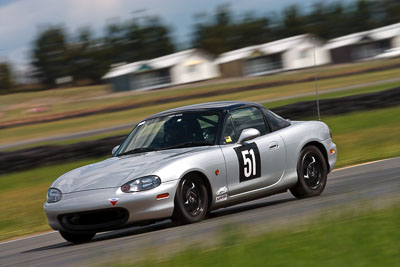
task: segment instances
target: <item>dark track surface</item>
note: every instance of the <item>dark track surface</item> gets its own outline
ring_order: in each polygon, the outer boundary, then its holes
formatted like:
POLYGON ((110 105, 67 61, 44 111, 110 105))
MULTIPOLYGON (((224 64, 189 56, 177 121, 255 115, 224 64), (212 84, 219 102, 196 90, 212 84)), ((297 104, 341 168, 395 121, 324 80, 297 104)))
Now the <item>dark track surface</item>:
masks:
POLYGON ((78 245, 73 245, 64 241, 56 232, 9 242, 0 243, 0 266, 72 266, 104 263, 109 262, 113 259, 128 259, 132 260, 143 255, 147 248, 157 246, 157 253, 170 253, 183 248, 189 244, 198 243, 210 243, 218 238, 221 226, 232 223, 248 228, 252 231, 267 231, 274 228, 297 223, 313 216, 335 212, 344 208, 365 207, 385 202, 400 202, 400 157, 396 158, 335 171, 329 175, 327 187, 321 196, 303 200, 297 200, 288 193, 266 198, 213 212, 209 219, 197 224, 175 227, 171 225, 168 221, 145 227, 140 227, 99 234, 89 243, 78 245))

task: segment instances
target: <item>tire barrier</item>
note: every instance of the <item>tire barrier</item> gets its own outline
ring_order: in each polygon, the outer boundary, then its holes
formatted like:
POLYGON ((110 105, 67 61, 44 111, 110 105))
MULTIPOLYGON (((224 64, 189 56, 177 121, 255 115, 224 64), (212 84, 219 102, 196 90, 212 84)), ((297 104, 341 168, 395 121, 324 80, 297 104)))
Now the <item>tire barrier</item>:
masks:
POLYGON ((64 145, 49 145, 41 146, 9 152, 0 152, 0 174, 31 169, 31 168, 63 162, 73 161, 90 158, 96 158, 107 155, 111 155, 111 151, 113 147, 121 143, 126 136, 112 136, 114 137, 109 137, 91 141, 84 141, 72 144, 64 145))
MULTIPOLYGON (((396 87, 388 90, 370 93, 354 95, 345 97, 335 98, 320 100, 320 111, 321 117, 329 115, 333 115, 365 110, 389 107, 400 104, 400 87, 396 87)), ((315 100, 313 101, 309 101, 299 102, 271 109, 271 110, 284 118, 290 119, 292 120, 308 118, 317 118, 317 105, 315 100)))

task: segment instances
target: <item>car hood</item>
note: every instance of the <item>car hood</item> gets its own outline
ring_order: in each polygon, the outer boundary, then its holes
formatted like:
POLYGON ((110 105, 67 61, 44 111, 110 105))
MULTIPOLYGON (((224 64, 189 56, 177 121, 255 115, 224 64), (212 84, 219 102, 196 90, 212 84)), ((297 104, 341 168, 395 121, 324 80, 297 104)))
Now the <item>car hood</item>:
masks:
POLYGON ((100 162, 84 166, 71 171, 59 177, 51 186, 51 187, 60 189, 62 193, 70 193, 80 191, 91 190, 105 188, 116 188, 121 186, 125 183, 137 178, 153 174, 156 169, 178 158, 187 156, 201 151, 207 149, 207 147, 195 147, 191 148, 187 148, 166 150, 142 153, 127 156, 117 157, 113 157, 100 162))

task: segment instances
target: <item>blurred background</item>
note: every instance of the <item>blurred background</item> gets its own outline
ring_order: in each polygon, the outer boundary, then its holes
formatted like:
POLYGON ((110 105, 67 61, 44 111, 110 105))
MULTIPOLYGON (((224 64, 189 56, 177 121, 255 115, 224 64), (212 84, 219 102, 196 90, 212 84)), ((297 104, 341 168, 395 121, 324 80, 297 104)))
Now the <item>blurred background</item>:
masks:
POLYGON ((243 100, 259 102, 284 117, 293 120, 317 119, 315 92, 318 85, 322 120, 330 126, 339 152, 338 167, 400 156, 400 105, 400 2, 396 0, 301 0, 194 1, 127 0, 105 1, 74 0, 66 1, 36 0, 0 0, 0 204, 0 241, 49 230, 42 208, 48 187, 54 179, 71 169, 110 157, 112 148, 120 143, 138 121, 152 114, 171 108, 196 103, 225 100, 243 100))

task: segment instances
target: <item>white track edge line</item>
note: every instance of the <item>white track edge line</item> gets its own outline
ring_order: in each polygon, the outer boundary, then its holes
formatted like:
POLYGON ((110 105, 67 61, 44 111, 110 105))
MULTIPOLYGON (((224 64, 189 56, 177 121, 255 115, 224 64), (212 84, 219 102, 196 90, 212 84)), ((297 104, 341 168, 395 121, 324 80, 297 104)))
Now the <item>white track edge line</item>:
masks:
POLYGON ((55 233, 57 232, 53 230, 49 230, 49 231, 44 233, 22 237, 22 238, 15 239, 2 242, 0 242, 0 245, 2 245, 15 242, 24 240, 33 238, 46 235, 54 233, 55 233))
POLYGON ((341 171, 342 170, 358 167, 372 164, 395 159, 400 158, 400 157, 394 157, 390 158, 384 159, 372 161, 358 164, 345 167, 339 168, 340 169, 335 169, 331 172, 341 171))

